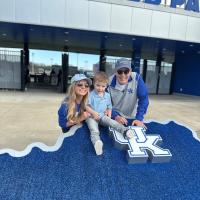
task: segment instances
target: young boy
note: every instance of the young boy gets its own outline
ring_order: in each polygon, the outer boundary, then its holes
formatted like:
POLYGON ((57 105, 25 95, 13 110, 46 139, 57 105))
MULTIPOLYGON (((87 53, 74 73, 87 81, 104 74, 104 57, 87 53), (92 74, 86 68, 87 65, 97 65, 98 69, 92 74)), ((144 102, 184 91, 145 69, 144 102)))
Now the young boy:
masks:
POLYGON ((90 93, 88 101, 88 106, 86 106, 86 110, 92 115, 86 121, 91 134, 90 137, 97 155, 101 155, 103 152, 102 147, 103 149, 103 144, 100 138, 100 134, 98 125, 109 127, 109 126, 115 129, 129 139, 133 138, 133 131, 123 125, 112 119, 111 118, 112 105, 109 93, 105 92, 106 87, 107 89, 108 80, 108 76, 103 72, 99 72, 95 75, 94 80, 94 90, 90 93))

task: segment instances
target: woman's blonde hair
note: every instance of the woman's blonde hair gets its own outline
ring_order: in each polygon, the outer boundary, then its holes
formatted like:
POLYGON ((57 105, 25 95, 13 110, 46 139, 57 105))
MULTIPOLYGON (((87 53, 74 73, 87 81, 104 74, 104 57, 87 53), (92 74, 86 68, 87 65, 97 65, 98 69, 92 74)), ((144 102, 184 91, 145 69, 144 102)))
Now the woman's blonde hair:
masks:
POLYGON ((68 90, 68 92, 66 100, 64 101, 67 105, 68 109, 67 120, 70 120, 77 121, 79 124, 80 120, 80 116, 82 115, 86 108, 87 102, 89 91, 88 92, 85 96, 84 95, 80 105, 80 111, 77 117, 76 114, 76 94, 75 92, 76 82, 75 82, 71 84, 68 90))

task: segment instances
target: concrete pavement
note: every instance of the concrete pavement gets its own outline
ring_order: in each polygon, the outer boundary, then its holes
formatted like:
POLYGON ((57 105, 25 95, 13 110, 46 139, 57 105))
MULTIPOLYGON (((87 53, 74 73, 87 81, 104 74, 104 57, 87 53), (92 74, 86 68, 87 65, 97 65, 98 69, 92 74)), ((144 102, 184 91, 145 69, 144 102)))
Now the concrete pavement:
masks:
MULTIPOLYGON (((28 144, 35 142, 41 142, 50 146, 54 145, 61 132, 57 122, 57 111, 61 101, 64 97, 64 94, 60 94, 53 91, 31 89, 25 92, 15 91, 0 91, 0 128, 1 126, 0 133, 1 138, 0 141, 0 149, 5 148, 9 148, 17 150, 24 150, 28 144)), ((150 103, 148 112, 145 118, 159 121, 174 120, 187 126, 197 133, 200 139, 200 97, 177 95, 154 95, 150 97, 150 103)))

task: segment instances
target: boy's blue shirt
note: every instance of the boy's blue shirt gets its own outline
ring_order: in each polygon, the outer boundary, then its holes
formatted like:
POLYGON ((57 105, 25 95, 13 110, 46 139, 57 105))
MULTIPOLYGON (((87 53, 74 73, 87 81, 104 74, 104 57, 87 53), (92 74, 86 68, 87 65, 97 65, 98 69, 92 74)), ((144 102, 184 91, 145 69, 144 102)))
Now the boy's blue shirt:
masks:
POLYGON ((90 93, 88 101, 88 105, 94 110, 100 114, 100 116, 103 116, 104 115, 104 111, 107 109, 112 109, 112 105, 110 95, 108 92, 104 92, 104 95, 103 96, 99 96, 95 89, 91 92, 90 93))

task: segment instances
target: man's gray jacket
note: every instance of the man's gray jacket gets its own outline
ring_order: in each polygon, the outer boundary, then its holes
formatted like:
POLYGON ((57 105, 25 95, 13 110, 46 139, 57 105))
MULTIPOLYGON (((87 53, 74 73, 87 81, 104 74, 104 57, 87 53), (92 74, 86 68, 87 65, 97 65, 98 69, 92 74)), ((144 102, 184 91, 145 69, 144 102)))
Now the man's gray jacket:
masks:
POLYGON ((142 121, 147 110, 149 102, 148 98, 148 94, 146 86, 140 75, 138 73, 132 72, 130 77, 129 78, 128 83, 123 91, 121 91, 115 88, 116 86, 116 82, 117 80, 116 75, 112 75, 109 79, 109 85, 108 90, 111 96, 112 104, 113 105, 112 116, 113 120, 118 115, 122 116, 128 119, 136 119, 142 121))

